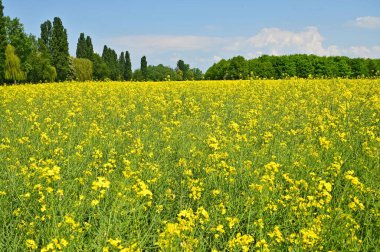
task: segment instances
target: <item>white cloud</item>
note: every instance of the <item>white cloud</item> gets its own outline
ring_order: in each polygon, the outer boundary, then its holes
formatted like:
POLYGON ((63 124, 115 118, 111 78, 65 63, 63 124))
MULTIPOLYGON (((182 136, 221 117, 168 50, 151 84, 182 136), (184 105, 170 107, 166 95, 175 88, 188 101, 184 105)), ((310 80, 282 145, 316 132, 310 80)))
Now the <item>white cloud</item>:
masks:
POLYGON ((263 48, 271 48, 270 52, 275 55, 283 54, 291 52, 294 53, 301 53, 323 55, 332 55, 338 53, 337 48, 333 46, 325 48, 323 44, 324 39, 316 27, 307 27, 305 31, 296 32, 284 30, 277 28, 266 28, 262 30, 256 35, 250 38, 249 37, 249 41, 254 47, 263 48))
POLYGON ((312 26, 299 31, 284 30, 279 28, 264 28, 256 34, 252 36, 240 37, 226 37, 183 35, 178 36, 174 35, 150 35, 128 36, 118 37, 109 39, 104 42, 112 48, 121 51, 129 50, 132 57, 135 57, 133 64, 138 67, 140 58, 143 54, 147 56, 149 64, 157 64, 161 63, 174 66, 177 59, 183 59, 192 66, 206 70, 209 66, 223 58, 227 59, 237 55, 241 55, 247 58, 253 58, 264 54, 275 55, 293 54, 297 53, 323 55, 327 56, 334 55, 343 55, 357 57, 363 57, 376 58, 380 57, 380 45, 370 47, 359 45, 355 45, 348 47, 339 47, 335 45, 325 45, 324 38, 317 28, 312 26))
POLYGON ((355 26, 363 28, 376 29, 380 28, 380 17, 374 16, 363 16, 365 17, 360 17, 356 18, 354 23, 355 25, 355 26))

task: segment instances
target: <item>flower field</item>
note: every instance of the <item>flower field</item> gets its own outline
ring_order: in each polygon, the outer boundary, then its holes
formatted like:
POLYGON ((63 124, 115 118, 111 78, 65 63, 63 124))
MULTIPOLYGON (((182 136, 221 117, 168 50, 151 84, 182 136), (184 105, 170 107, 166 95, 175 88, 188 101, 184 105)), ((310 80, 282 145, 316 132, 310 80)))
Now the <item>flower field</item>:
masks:
POLYGON ((380 245, 380 80, 348 80, 344 79, 322 80, 291 79, 287 80, 218 81, 143 83, 121 82, 98 83, 94 82, 10 86, 0 88, 0 251, 277 251, 376 251, 380 245))

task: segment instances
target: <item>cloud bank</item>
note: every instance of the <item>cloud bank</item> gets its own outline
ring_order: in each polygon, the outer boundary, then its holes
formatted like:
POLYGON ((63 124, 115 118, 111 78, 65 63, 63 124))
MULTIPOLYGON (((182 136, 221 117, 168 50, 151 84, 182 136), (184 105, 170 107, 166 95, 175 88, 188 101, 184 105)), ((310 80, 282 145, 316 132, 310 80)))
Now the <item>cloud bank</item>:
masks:
MULTIPOLYGON (((311 26, 299 31, 291 31, 278 28, 264 28, 254 35, 249 37, 227 37, 184 35, 151 35, 125 36, 108 39, 104 42, 119 51, 129 50, 132 55, 136 55, 139 57, 146 54, 149 64, 155 64, 164 63, 173 67, 178 59, 183 59, 192 66, 198 66, 204 71, 213 63, 218 61, 222 58, 229 58, 237 55, 241 55, 247 58, 252 58, 257 57, 263 54, 276 55, 293 54, 297 53, 304 54, 312 54, 324 56, 343 55, 354 57, 368 57, 375 58, 380 57, 380 45, 375 45, 371 47, 360 45, 354 45, 347 47, 340 47, 336 45, 324 45, 324 38, 317 27, 311 26)), ((364 17, 357 19, 362 27, 377 27, 376 19, 364 17)), ((137 58, 135 63, 138 64, 137 58)))

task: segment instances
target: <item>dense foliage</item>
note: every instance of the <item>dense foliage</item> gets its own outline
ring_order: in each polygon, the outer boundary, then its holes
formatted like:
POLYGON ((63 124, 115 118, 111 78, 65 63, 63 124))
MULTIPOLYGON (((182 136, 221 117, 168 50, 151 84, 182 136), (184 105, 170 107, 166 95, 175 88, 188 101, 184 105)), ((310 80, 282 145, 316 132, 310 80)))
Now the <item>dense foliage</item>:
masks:
POLYGON ((254 59, 247 60, 241 56, 234 57, 228 60, 222 60, 210 67, 205 74, 205 79, 214 80, 224 80, 245 79, 256 78, 279 79, 291 77, 296 77, 307 78, 311 77, 324 78, 334 78, 338 77, 349 78, 361 78, 376 77, 380 76, 380 59, 370 59, 356 58, 352 59, 344 56, 337 56, 331 57, 299 54, 297 55, 273 56, 264 55, 254 59))
POLYGON ((345 79, 323 80, 299 79, 283 80, 219 81, 140 83, 126 82, 80 83, 72 82, 55 84, 0 87, 0 251, 245 251, 377 251, 380 246, 380 123, 380 79, 349 80, 345 79))

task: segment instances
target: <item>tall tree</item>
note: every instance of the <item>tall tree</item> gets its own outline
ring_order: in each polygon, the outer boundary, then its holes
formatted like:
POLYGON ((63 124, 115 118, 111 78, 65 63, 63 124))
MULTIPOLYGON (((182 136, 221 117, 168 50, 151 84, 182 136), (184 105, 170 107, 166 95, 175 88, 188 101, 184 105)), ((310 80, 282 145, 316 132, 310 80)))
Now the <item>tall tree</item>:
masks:
POLYGON ((80 33, 80 36, 77 43, 76 56, 78 58, 86 58, 87 56, 87 45, 84 33, 80 33))
POLYGON ((90 36, 87 36, 86 39, 86 58, 90 60, 93 60, 93 56, 94 52, 92 41, 90 36))
POLYGON ((143 56, 141 59, 141 64, 140 69, 144 80, 147 81, 148 73, 148 66, 146 56, 143 56))
POLYGON ((51 49, 52 65, 56 68, 57 72, 57 77, 58 81, 63 81, 69 78, 70 72, 69 46, 67 36, 67 32, 63 25, 61 20, 59 17, 55 17, 53 23, 52 34, 51 45, 51 49))
POLYGON ((15 49, 12 45, 8 44, 6 48, 5 55, 5 79, 7 80, 14 81, 14 83, 21 80, 25 80, 26 77, 24 72, 22 71, 19 57, 16 54, 15 49))
POLYGON ((119 78, 120 80, 124 80, 125 73, 126 67, 125 57, 124 52, 121 52, 120 56, 119 57, 118 64, 119 62, 119 72, 120 76, 119 78))
POLYGON ((51 58, 51 51, 52 33, 52 25, 51 21, 48 20, 41 24, 40 29, 41 29, 40 40, 39 47, 40 45, 40 51, 45 54, 50 56, 51 58))
POLYGON ((130 55, 128 51, 126 51, 125 54, 125 64, 126 64, 125 66, 124 79, 128 81, 130 81, 132 78, 132 67, 131 62, 130 55))
POLYGON ((5 77, 5 51, 7 43, 6 40, 6 33, 4 16, 3 12, 4 6, 3 8, 2 0, 0 0, 0 83, 4 81, 5 77))
POLYGON ((107 65, 109 69, 109 78, 112 80, 118 80, 119 76, 119 66, 117 54, 113 49, 109 48, 105 45, 103 49, 102 58, 103 60, 107 65))

